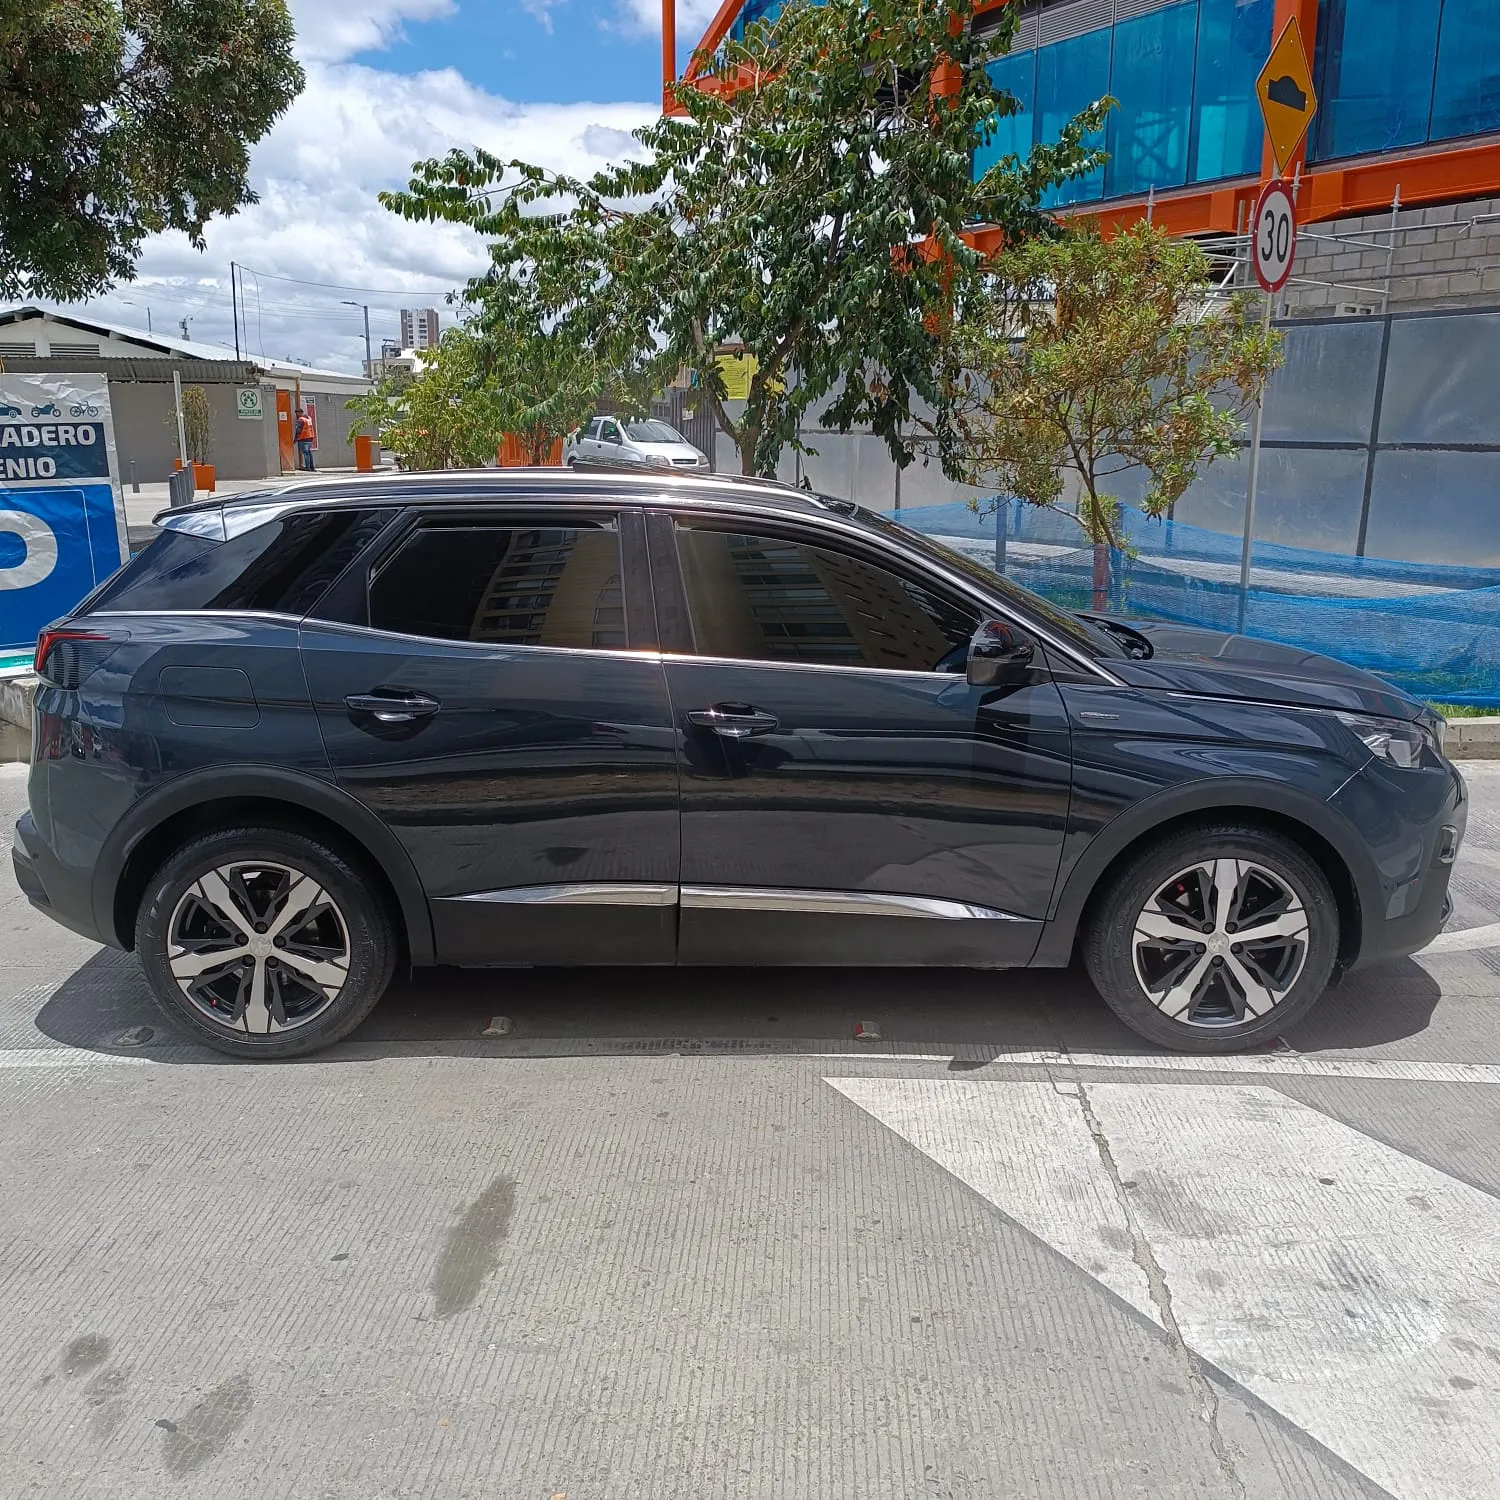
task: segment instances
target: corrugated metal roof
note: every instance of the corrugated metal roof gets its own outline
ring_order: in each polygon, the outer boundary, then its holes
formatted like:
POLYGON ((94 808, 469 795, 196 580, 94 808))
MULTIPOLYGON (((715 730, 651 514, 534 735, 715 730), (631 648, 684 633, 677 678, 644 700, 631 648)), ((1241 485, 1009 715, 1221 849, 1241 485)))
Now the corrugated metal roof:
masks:
MULTIPOLYGON (((170 356, 221 363, 233 359, 233 351, 220 345, 176 338, 101 319, 81 317, 74 313, 47 309, 34 304, 23 304, 0 310, 0 327, 17 328, 34 319, 46 318, 73 328, 105 336, 114 336, 170 356)), ((241 361, 246 368, 258 368, 274 375, 310 377, 367 383, 363 375, 304 365, 293 361, 263 359, 255 361, 241 361)), ((108 360, 137 357, 103 355, 108 360)), ((69 368, 92 368, 72 363, 69 368)))
POLYGON ((170 382, 174 370, 181 372, 185 379, 198 384, 255 384, 266 374, 256 366, 242 362, 180 358, 142 358, 130 356, 76 355, 61 354, 48 357, 4 357, 4 370, 17 374, 104 373, 114 380, 126 382, 170 382))

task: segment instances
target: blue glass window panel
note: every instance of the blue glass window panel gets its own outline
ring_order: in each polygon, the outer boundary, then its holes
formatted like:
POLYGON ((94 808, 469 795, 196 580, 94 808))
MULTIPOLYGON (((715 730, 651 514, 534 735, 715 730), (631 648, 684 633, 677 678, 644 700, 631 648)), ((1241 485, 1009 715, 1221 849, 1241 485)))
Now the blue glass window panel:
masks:
POLYGON ((1119 103, 1109 120, 1105 192, 1108 197, 1182 185, 1186 180, 1198 14, 1197 0, 1189 1, 1115 24, 1110 92, 1119 103))
POLYGON ((1500 129, 1500 0, 1444 0, 1430 131, 1432 140, 1500 129))
POLYGON ((1387 0, 1324 0, 1319 23, 1317 70, 1318 113, 1314 125, 1316 159, 1323 160, 1385 150, 1422 141, 1427 138, 1442 0, 1405 0, 1399 5, 1387 0))
POLYGON ((1194 183, 1259 173, 1263 128, 1255 95, 1255 80, 1270 51, 1274 0, 1200 0, 1189 177, 1194 183))
POLYGON ((1033 145, 1036 59, 1034 51, 1028 49, 989 63, 988 70, 993 83, 1013 96, 1020 108, 1017 113, 992 120, 993 133, 988 143, 976 147, 974 158, 974 176, 976 180, 1006 155, 1013 154, 1025 161, 1033 145))
MULTIPOLYGON (((1037 49, 1036 120, 1037 140, 1049 143, 1056 142, 1064 127, 1084 109, 1109 93, 1112 28, 1106 27, 1037 49)), ((1048 191, 1043 202, 1049 208, 1100 198, 1103 191, 1104 170, 1100 168, 1085 176, 1048 191)), ((1103 131, 1090 134, 1087 145, 1104 147, 1103 131)))

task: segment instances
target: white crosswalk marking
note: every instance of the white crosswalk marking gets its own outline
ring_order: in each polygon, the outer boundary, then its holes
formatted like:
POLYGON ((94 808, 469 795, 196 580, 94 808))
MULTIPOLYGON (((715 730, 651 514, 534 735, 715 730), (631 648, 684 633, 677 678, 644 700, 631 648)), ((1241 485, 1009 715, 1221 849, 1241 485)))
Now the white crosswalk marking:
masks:
POLYGON ((1173 1316, 1188 1346, 1400 1500, 1494 1500, 1500 1483, 1500 1201, 1270 1088, 1246 1086, 1090 1082, 1083 1086, 1105 1145, 1095 1141, 1076 1083, 830 1078, 829 1083, 1143 1314, 1164 1321, 1139 1258, 1142 1244, 1170 1293, 1173 1316))

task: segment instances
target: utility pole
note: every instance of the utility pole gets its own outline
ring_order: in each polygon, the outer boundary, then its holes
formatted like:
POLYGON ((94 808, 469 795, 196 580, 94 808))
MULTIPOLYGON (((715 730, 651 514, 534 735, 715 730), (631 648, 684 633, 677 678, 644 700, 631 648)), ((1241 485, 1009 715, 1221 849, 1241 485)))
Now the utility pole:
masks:
POLYGON ((237 272, 236 263, 231 260, 231 289, 232 315, 234 327, 234 339, 236 362, 240 360, 240 350, 237 281, 237 272))
POLYGON ((361 308, 363 313, 364 323, 364 338, 366 353, 365 373, 367 378, 373 378, 373 362, 369 318, 369 306, 355 301, 341 298, 342 305, 361 308))

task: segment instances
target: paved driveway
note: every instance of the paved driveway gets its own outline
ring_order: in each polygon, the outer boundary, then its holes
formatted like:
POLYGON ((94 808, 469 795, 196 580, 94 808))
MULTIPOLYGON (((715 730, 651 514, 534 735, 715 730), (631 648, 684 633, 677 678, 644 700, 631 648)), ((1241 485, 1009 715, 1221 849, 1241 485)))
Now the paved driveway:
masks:
MULTIPOLYGON (((1431 955, 1348 980, 1272 1052, 1233 1061, 1151 1056, 1102 1009, 1078 974, 697 971, 446 974, 400 985, 355 1038, 313 1061, 249 1067, 182 1044, 152 1009, 131 960, 74 939, 33 914, 6 880, 0 930, 0 1495, 497 1500, 881 1500, 885 1497, 1500 1496, 1500 767, 1478 766, 1454 925, 1431 955), (855 1043, 857 1021, 876 1022, 884 1040, 855 1043), (494 1015, 512 1018, 510 1037, 481 1035, 494 1015)), ((7 831, 25 793, 17 774, 0 776, 0 816, 7 831)))

